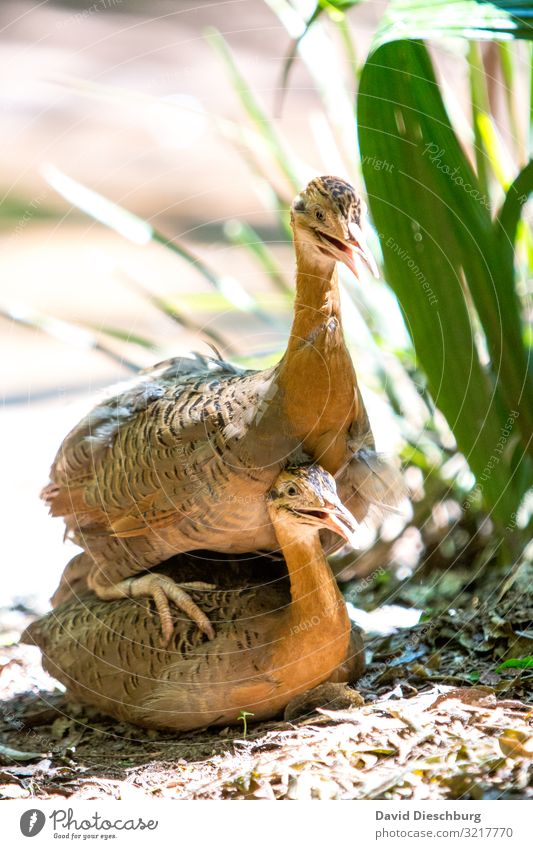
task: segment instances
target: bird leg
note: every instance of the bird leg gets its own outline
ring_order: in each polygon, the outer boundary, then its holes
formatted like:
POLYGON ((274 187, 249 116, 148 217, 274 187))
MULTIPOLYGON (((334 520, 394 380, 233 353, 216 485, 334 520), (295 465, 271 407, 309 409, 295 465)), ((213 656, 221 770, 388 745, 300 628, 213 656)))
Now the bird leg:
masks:
POLYGON ((161 621, 162 637, 162 643, 166 648, 173 634, 173 623, 169 605, 169 600, 173 602, 175 606, 186 614, 210 640, 214 638, 215 632, 207 616, 191 598, 185 589, 198 590, 214 589, 213 585, 201 582, 186 583, 178 585, 171 578, 158 574, 147 574, 140 577, 132 577, 111 585, 91 582, 91 587, 99 598, 106 600, 120 599, 125 597, 134 598, 142 598, 149 597, 153 598, 161 621))

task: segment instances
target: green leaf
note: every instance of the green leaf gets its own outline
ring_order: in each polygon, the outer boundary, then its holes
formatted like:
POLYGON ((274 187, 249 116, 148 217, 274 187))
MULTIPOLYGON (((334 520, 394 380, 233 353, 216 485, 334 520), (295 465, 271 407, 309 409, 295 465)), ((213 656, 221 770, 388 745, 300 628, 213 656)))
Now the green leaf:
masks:
POLYGON ((504 203, 495 223, 496 236, 500 241, 499 250, 505 251, 505 262, 511 270, 514 263, 514 246, 517 235, 518 224, 524 207, 533 189, 533 160, 530 160, 508 189, 504 203))
POLYGON ((97 333, 102 333, 115 339, 152 351, 158 351, 158 347, 155 342, 139 334, 111 325, 99 325, 88 323, 83 323, 84 327, 92 329, 97 333))
POLYGON ((511 668, 526 669, 533 668, 533 657, 528 656, 523 658, 512 658, 505 661, 497 667, 496 672, 500 672, 503 670, 511 668))
POLYGON ((489 198, 489 186, 487 172, 488 159, 481 126, 482 119, 489 111, 489 104, 485 73, 478 44, 472 41, 469 45, 468 57, 469 65, 470 97, 472 112, 472 122, 474 133, 476 164, 476 171, 481 190, 485 197, 489 198))
POLYGON ((514 94, 516 90, 514 59, 512 48, 512 43, 506 42, 502 42, 498 44, 498 54, 502 76, 504 84, 503 89, 503 93, 506 103, 508 113, 512 139, 516 150, 521 152, 522 145, 520 141, 522 134, 520 127, 520 122, 517 108, 519 105, 514 94))
POLYGON ((533 3, 529 0, 437 0, 394 0, 389 4, 373 44, 374 49, 390 41, 404 39, 422 39, 440 37, 464 37, 474 40, 489 40, 519 38, 533 39, 533 3))
POLYGON ((432 395, 445 416, 482 489, 484 500, 503 521, 517 506, 519 494, 498 449, 511 411, 519 411, 517 426, 525 429, 533 408, 527 376, 527 365, 512 278, 499 279, 503 267, 498 257, 488 203, 448 119, 426 48, 416 41, 384 43, 367 62, 362 73, 358 102, 360 148, 370 206, 382 246, 388 280, 399 298, 420 361, 428 377, 432 395), (491 354, 493 371, 481 363, 472 306, 477 310, 491 354))

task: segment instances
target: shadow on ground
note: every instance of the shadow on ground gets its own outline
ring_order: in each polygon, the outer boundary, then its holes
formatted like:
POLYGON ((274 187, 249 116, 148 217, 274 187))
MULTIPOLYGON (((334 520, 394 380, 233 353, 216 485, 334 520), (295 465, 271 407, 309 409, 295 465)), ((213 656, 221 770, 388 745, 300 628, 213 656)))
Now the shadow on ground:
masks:
POLYGON ((14 638, 33 616, 26 611, 13 612, 4 635, 0 680, 2 739, 0 750, 0 794, 4 799, 28 798, 128 799, 138 795, 151 798, 204 799, 442 799, 533 798, 533 707, 530 701, 532 668, 502 667, 503 662, 533 654, 533 605, 518 585, 493 607, 473 596, 468 608, 444 613, 413 628, 368 641, 369 667, 358 688, 366 704, 346 710, 330 710, 327 706, 291 722, 272 722, 182 735, 143 730, 69 703, 40 668, 38 650, 15 643, 14 638))

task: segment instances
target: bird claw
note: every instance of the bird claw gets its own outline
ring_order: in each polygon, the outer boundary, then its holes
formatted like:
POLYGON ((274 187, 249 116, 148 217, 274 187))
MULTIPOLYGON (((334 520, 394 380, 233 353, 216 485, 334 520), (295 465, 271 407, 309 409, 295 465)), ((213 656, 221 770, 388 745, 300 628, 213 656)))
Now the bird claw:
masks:
POLYGON ((126 579, 110 587, 94 586, 95 591, 98 596, 105 599, 122 598, 126 595, 131 598, 153 598, 161 623, 163 647, 167 647, 173 635, 174 627, 169 604, 169 599, 179 609, 187 615, 210 640, 214 638, 215 634, 213 627, 207 616, 192 599, 186 590, 206 590, 213 589, 213 585, 202 582, 191 582, 178 585, 172 579, 162 575, 148 574, 139 577, 126 579))
POLYGON ((161 579, 157 576, 157 585, 152 588, 151 593, 161 620, 162 634, 162 646, 167 647, 172 637, 174 627, 168 601, 169 599, 195 623, 201 632, 207 636, 210 641, 215 635, 213 627, 207 616, 191 598, 183 587, 194 590, 205 589, 212 589, 213 585, 200 582, 195 582, 179 585, 170 579, 161 579))

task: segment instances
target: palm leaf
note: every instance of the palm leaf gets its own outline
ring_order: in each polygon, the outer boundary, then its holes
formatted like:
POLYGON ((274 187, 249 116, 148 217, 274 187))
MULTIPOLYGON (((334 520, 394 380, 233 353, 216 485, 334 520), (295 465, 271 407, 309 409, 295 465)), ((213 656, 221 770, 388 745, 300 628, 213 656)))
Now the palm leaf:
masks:
POLYGON ((475 40, 503 40, 515 38, 533 38, 533 5, 530 0, 393 0, 388 7, 374 41, 374 49, 381 45, 395 40, 408 39, 429 39, 441 37, 464 37, 475 40))
MULTIPOLYGON (((520 431, 526 446, 532 431, 533 394, 509 255, 499 252, 487 199, 458 141, 446 113, 426 48, 416 41, 386 41, 382 33, 375 53, 368 59, 362 75, 358 101, 359 135, 364 173, 371 209, 380 237, 388 279, 400 301, 435 401, 444 413, 495 515, 504 521, 515 510, 522 493, 509 471, 507 456, 520 431), (471 305, 478 313, 491 357, 491 370, 481 362, 471 305), (375 168, 375 162, 388 162, 388 169, 375 168), (507 433, 510 415, 512 438, 501 436, 507 433)), ((391 20, 398 9, 416 8, 421 13, 423 4, 403 1, 391 4, 391 20)), ((391 39, 400 26, 398 21, 387 30, 391 39)), ((479 4, 466 2, 468 9, 479 4)), ((457 17, 452 17, 457 32, 457 17)))

